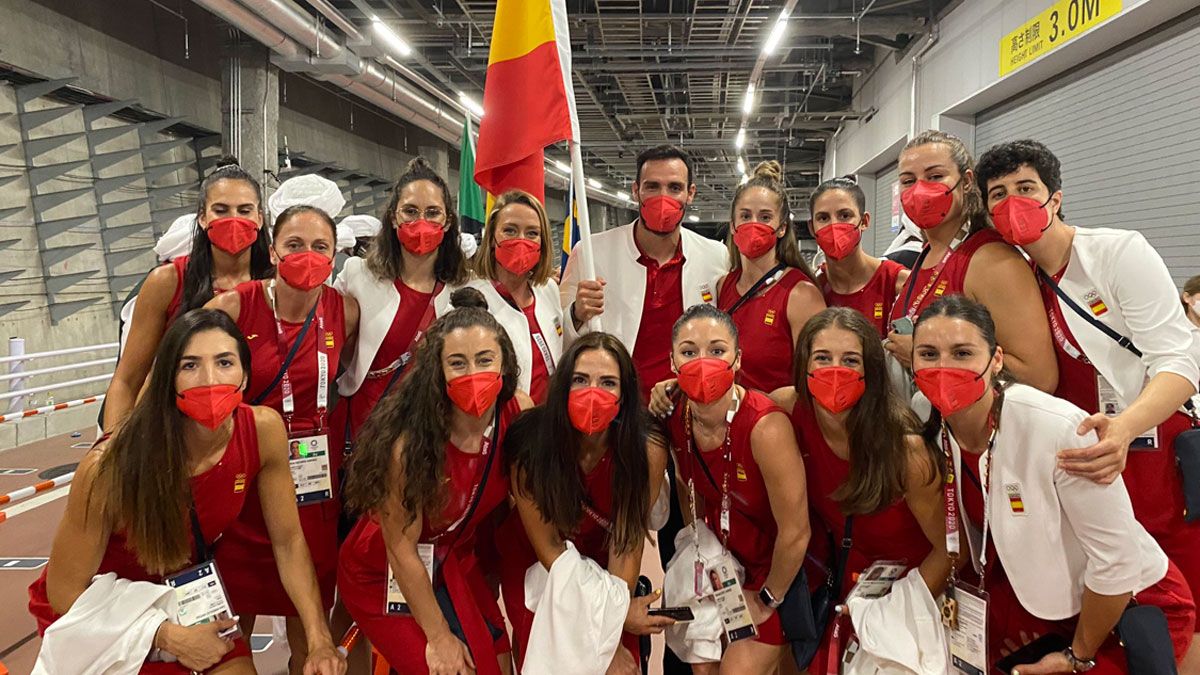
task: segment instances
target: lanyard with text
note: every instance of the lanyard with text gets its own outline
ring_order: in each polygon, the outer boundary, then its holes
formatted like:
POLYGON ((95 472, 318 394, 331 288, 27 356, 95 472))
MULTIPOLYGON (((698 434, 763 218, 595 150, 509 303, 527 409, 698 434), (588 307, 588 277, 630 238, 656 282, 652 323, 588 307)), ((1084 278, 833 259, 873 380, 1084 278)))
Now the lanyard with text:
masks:
MULTIPOLYGON (((728 489, 729 467, 732 461, 731 427, 739 406, 739 401, 736 387, 734 387, 732 405, 726 416, 726 428, 722 449, 725 462, 722 482, 720 487, 721 503, 719 522, 720 537, 724 551, 728 553, 728 539, 730 531, 730 497, 728 489)), ((713 487, 717 486, 695 444, 692 425, 692 413, 690 403, 684 412, 684 424, 690 468, 688 480, 689 508, 693 524, 698 522, 696 509, 695 480, 697 463, 702 468, 713 487)), ((698 597, 704 595, 703 586, 705 566, 700 553, 699 536, 694 539, 695 547, 695 592, 698 597)))
MULTIPOLYGON (((960 534, 961 532, 959 512, 960 504, 956 471, 956 461, 952 451, 947 424, 943 421, 941 433, 942 447, 947 461, 944 483, 947 553, 952 562, 951 571, 952 582, 956 577, 956 561, 961 552, 960 534)), ((978 571, 980 578, 980 587, 983 588, 986 569, 986 551, 989 531, 989 515, 991 462, 998 426, 993 422, 988 441, 981 462, 983 507, 982 541, 978 555, 978 571)))
POLYGON ((457 528, 470 519, 482 498, 481 491, 486 484, 492 465, 491 450, 495 442, 499 427, 500 405, 496 404, 493 422, 484 432, 480 447, 480 457, 484 459, 483 466, 480 476, 474 483, 467 501, 467 506, 462 515, 445 530, 433 538, 437 540, 454 532, 457 528))
POLYGON ((539 324, 536 320, 536 310, 534 317, 529 317, 521 307, 519 307, 515 299, 504 285, 497 281, 492 281, 493 286, 499 295, 514 309, 526 317, 532 341, 541 354, 548 373, 553 373, 555 369, 554 358, 544 337, 539 324))
POLYGON ((930 246, 926 243, 913 267, 913 272, 906 286, 905 304, 907 305, 906 315, 909 319, 913 319, 919 314, 918 309, 927 295, 934 287, 946 265, 956 250, 967 237, 969 233, 969 225, 965 225, 959 233, 950 243, 943 257, 934 268, 930 278, 924 287, 917 296, 910 304, 917 277, 930 250, 930 246))
POLYGON ((732 315, 746 303, 755 297, 762 291, 782 278, 783 274, 787 267, 785 263, 779 263, 772 268, 752 285, 745 294, 738 298, 726 313, 732 315))
POLYGON ((1057 300, 1051 300, 1052 304, 1047 309, 1048 320, 1052 331, 1053 338, 1063 351, 1070 357, 1084 364, 1091 365, 1090 361, 1086 356, 1072 344, 1065 331, 1058 317, 1057 304, 1057 300))
MULTIPOLYGON (((316 402, 318 417, 316 431, 323 430, 329 397, 329 369, 327 349, 333 349, 332 344, 326 341, 326 336, 323 309, 321 305, 321 297, 319 294, 315 308, 318 333, 315 341, 318 369, 316 402)), ((284 368, 280 378, 280 387, 282 398, 282 412, 289 434, 291 431, 291 420, 295 410, 295 403, 288 368, 284 368)), ((279 318, 276 307, 274 291, 275 281, 271 280, 268 289, 275 324, 280 358, 285 358, 288 348, 282 323, 279 318)), ((296 338, 301 339, 303 335, 296 338)))

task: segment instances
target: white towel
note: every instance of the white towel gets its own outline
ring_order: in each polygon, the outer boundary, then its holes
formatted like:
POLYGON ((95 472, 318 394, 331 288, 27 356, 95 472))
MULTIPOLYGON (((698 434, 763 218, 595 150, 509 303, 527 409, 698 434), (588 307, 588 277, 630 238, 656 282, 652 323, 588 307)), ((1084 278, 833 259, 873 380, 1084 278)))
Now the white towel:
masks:
POLYGON ((845 670, 843 675, 941 675, 951 673, 945 636, 937 603, 930 593, 918 569, 914 568, 905 577, 894 584, 889 594, 877 599, 853 598, 846 604, 859 642, 859 650, 845 670))
MULTIPOLYGON (((710 592, 699 598, 695 594, 695 580, 696 540, 699 535, 700 558, 706 567, 715 563, 724 553, 721 542, 701 521, 694 527, 690 525, 678 532, 675 540, 676 552, 668 564, 664 576, 664 605, 672 607, 689 606, 692 610, 696 620, 686 623, 676 623, 665 630, 666 643, 680 660, 686 663, 712 663, 720 661, 722 653, 721 641, 723 630, 717 607, 710 592)), ((731 554, 739 581, 744 581, 744 571, 740 563, 731 554)), ((707 585, 707 575, 703 581, 707 585)))

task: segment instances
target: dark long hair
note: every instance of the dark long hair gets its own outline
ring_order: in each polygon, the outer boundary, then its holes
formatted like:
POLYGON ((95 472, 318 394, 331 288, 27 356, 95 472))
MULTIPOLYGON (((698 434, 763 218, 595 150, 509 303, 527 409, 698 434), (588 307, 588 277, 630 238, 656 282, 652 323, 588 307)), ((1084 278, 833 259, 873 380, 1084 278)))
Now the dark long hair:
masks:
POLYGON ((429 181, 440 189, 446 214, 446 230, 436 255, 434 277, 442 283, 456 285, 465 282, 468 277, 466 259, 461 249, 459 225, 454 201, 446 181, 430 166, 425 158, 419 156, 411 160, 392 188, 390 200, 381 215, 382 227, 374 238, 365 258, 366 267, 381 280, 390 281, 399 278, 403 270, 402 246, 396 234, 395 227, 400 221, 397 212, 403 188, 411 183, 422 180, 429 181))
POLYGON ((618 339, 608 333, 594 332, 582 336, 565 352, 550 380, 546 403, 526 412, 513 424, 506 437, 505 450, 512 476, 523 475, 520 489, 531 498, 546 519, 566 538, 575 532, 582 517, 585 498, 584 484, 578 467, 582 434, 570 423, 568 403, 576 361, 583 352, 600 349, 611 355, 618 365, 621 393, 618 414, 608 430, 610 447, 613 453, 613 511, 609 545, 620 554, 640 549, 647 534, 647 521, 653 495, 649 494, 647 446, 651 422, 641 402, 639 382, 630 354, 618 339))
MULTIPOLYGON (((985 306, 962 295, 955 294, 942 297, 929 305, 921 314, 914 327, 914 338, 917 330, 932 318, 943 317, 963 320, 975 326, 989 349, 989 355, 994 355, 997 349, 996 328, 989 311, 985 306)), ((931 406, 931 413, 922 431, 927 443, 935 447, 939 444, 943 419, 941 414, 936 408, 931 406)), ((1017 381, 1006 368, 1002 368, 993 380, 992 385, 997 394, 992 412, 997 412, 1002 401, 1002 394, 1005 389, 1017 381)), ((939 462, 944 461, 944 457, 940 456, 939 462)))
MULTIPOLYGON (((807 386, 808 367, 816 336, 828 328, 839 328, 855 334, 861 343, 866 391, 850 412, 847 421, 849 448, 849 476, 834 492, 832 497, 846 514, 870 514, 887 507, 903 496, 908 462, 907 435, 919 433, 919 422, 890 385, 884 350, 875 327, 859 312, 845 307, 832 307, 817 313, 806 324, 797 341, 794 364, 794 381, 798 396, 797 404, 813 409, 814 403, 807 386)), ((930 447, 931 467, 940 466, 938 455, 930 447)))
POLYGON ((435 513, 445 506, 447 496, 443 479, 449 430, 446 423, 452 412, 442 365, 445 337, 453 330, 482 327, 494 333, 500 346, 503 387, 495 405, 502 407, 512 398, 517 388, 518 368, 514 350, 506 332, 486 309, 486 300, 475 288, 457 289, 450 298, 455 309, 437 319, 421 339, 408 372, 393 390, 377 404, 363 427, 348 467, 344 493, 347 506, 354 512, 363 513, 381 508, 393 488, 393 448, 398 440, 404 440, 400 469, 403 479, 401 502, 411 524, 418 513, 435 513))
POLYGON ((243 372, 248 375, 251 369, 250 350, 244 336, 230 317, 219 310, 197 309, 184 314, 170 326, 160 342, 144 395, 139 398, 126 420, 118 426, 100 458, 93 490, 102 496, 102 518, 125 532, 128 547, 136 552, 139 563, 152 574, 166 574, 186 566, 190 560, 192 540, 187 516, 191 497, 188 453, 184 439, 185 417, 176 406, 176 376, 181 358, 193 337, 204 331, 217 330, 229 335, 237 342, 243 372))
MULTIPOLYGON (((225 156, 218 160, 217 167, 201 182, 198 218, 204 217, 208 204, 210 190, 221 180, 244 181, 254 188, 255 193, 259 198, 259 209, 261 220, 264 224, 259 228, 257 239, 251 246, 250 275, 252 279, 263 279, 272 276, 274 271, 270 258, 271 239, 266 224, 266 215, 262 207, 262 191, 259 182, 239 165, 235 157, 225 156)), ((197 223, 193 235, 191 249, 184 274, 184 284, 180 309, 181 314, 204 305, 213 297, 213 282, 212 275, 213 257, 211 243, 204 228, 197 223)))

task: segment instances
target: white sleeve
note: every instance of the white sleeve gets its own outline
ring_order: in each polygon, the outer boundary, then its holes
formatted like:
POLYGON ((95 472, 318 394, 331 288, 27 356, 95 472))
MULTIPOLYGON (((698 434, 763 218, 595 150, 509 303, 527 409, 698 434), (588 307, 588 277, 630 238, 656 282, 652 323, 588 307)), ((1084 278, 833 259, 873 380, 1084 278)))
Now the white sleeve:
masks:
POLYGON ((1114 286, 1117 301, 1132 335, 1128 336, 1142 353, 1142 360, 1151 378, 1164 371, 1182 376, 1195 386, 1200 379, 1200 334, 1193 330, 1178 300, 1178 292, 1163 260, 1141 233, 1136 232, 1116 254, 1111 268, 1116 272, 1114 286))
POLYGON ((579 336, 588 332, 588 327, 586 323, 577 331, 574 326, 574 321, 571 314, 571 306, 576 297, 580 274, 578 256, 579 244, 575 244, 570 254, 559 285, 560 300, 563 308, 563 348, 564 352, 579 336))

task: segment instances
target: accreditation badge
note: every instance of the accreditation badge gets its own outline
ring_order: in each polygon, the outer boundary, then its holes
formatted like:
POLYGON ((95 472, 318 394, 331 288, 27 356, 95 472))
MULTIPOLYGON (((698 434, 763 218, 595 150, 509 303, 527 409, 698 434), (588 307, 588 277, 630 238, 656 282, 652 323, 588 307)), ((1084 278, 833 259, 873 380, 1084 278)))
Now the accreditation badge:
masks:
POLYGON ((289 438, 289 467, 295 488, 297 505, 304 506, 332 499, 332 475, 327 435, 323 434, 313 435, 297 435, 289 438))
MULTIPOLYGON (((385 606, 385 614, 392 614, 407 615, 411 613, 406 599, 399 587, 390 564, 387 564, 387 586, 385 606)), ((418 554, 426 569, 427 574, 431 582, 433 577, 434 557, 435 547, 433 543, 417 543, 418 554)))

